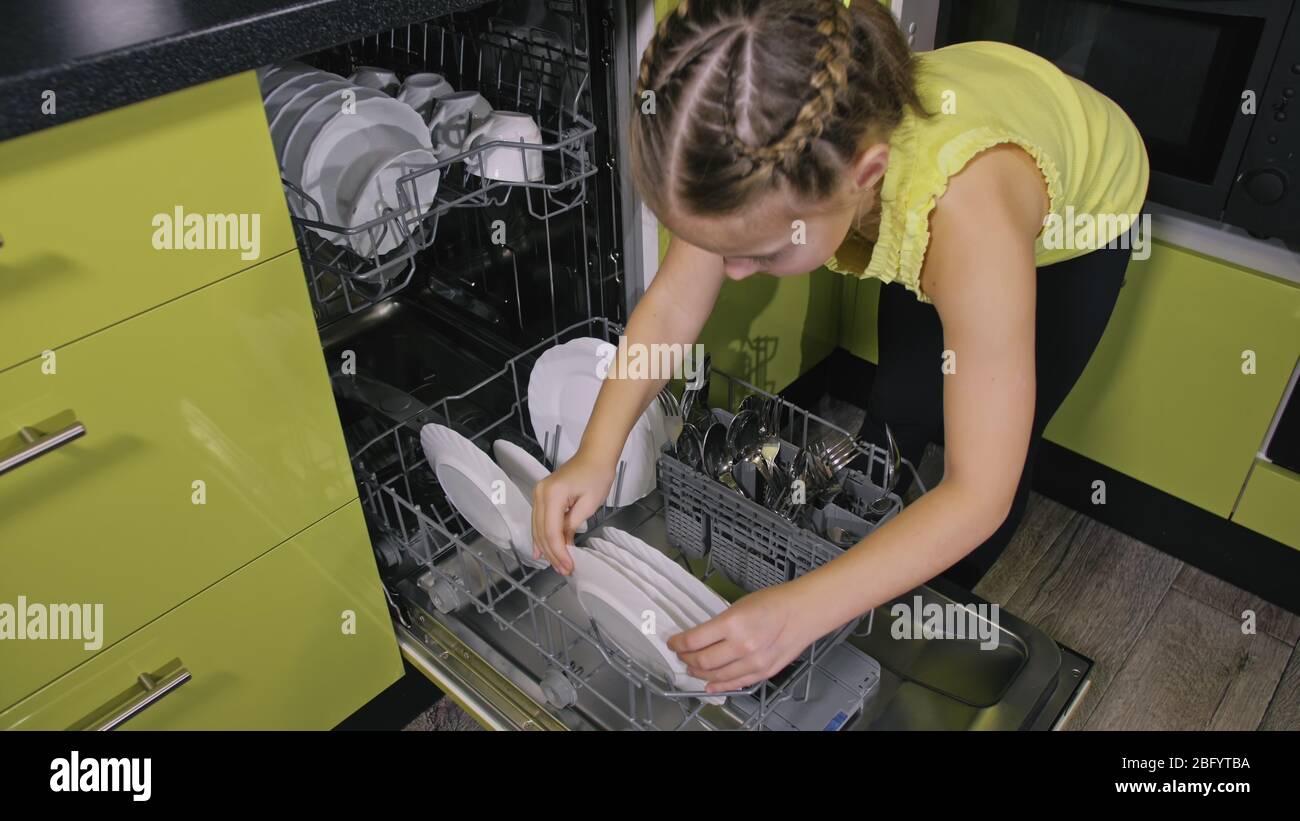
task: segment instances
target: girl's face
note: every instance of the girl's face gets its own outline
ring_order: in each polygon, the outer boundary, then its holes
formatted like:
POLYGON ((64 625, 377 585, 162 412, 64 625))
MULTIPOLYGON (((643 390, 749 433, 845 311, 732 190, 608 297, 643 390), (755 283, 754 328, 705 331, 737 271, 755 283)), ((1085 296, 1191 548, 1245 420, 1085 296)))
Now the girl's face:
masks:
POLYGON ((817 269, 834 255, 855 223, 875 208, 874 185, 884 173, 887 151, 874 150, 847 173, 850 177, 836 196, 822 202, 802 203, 781 192, 774 192, 737 214, 715 217, 676 213, 660 215, 661 221, 671 233, 704 250, 723 257, 725 275, 734 280, 742 280, 756 273, 765 273, 776 276, 802 275, 817 269))
POLYGON ((776 276, 800 275, 815 270, 832 257, 843 242, 858 213, 858 203, 821 203, 816 207, 798 208, 774 195, 768 201, 735 215, 712 217, 666 215, 664 224, 673 234, 702 249, 723 257, 726 276, 739 281, 760 272, 776 276))

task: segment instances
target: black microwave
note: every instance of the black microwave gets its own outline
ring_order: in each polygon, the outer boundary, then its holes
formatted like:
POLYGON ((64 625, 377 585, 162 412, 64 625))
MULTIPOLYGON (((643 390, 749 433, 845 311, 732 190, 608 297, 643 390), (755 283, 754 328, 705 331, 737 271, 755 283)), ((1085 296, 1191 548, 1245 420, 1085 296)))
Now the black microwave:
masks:
POLYGON ((980 40, 1002 41, 1033 51, 1110 97, 1123 107, 1144 136, 1152 166, 1150 200, 1243 228, 1254 235, 1300 241, 1300 53, 1300 2, 1293 0, 908 0, 893 3, 916 49, 980 40))

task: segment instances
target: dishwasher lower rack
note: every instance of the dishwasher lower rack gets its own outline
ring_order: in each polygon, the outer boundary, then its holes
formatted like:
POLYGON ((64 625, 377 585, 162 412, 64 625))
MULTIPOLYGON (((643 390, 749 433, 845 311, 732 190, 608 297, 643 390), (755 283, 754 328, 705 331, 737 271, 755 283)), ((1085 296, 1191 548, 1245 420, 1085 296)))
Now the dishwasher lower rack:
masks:
MULTIPOLYGON (((445 397, 370 441, 353 456, 367 518, 382 540, 400 555, 390 556, 389 564, 412 568, 435 610, 447 614, 468 608, 544 660, 545 671, 538 684, 553 708, 567 708, 585 700, 626 727, 641 729, 769 729, 790 727, 789 712, 808 699, 815 685, 836 674, 825 666, 858 625, 857 619, 815 643, 794 663, 775 678, 731 694, 724 709, 701 701, 698 693, 681 692, 604 641, 582 612, 557 605, 555 571, 525 567, 509 553, 484 549, 484 543, 444 497, 419 445, 419 429, 429 422, 449 424, 483 447, 504 436, 546 451, 528 432, 527 382, 537 356, 549 347, 586 335, 616 343, 623 328, 602 318, 578 323, 513 358, 500 371, 461 395, 445 397), (609 688, 611 674, 623 683, 609 688)), ((618 512, 604 508, 589 525, 588 534, 618 512)), ((859 709, 870 687, 864 687, 856 695, 859 709)), ((716 570, 708 565, 702 575, 707 581, 716 570)))
POLYGON ((441 218, 453 209, 512 208, 522 218, 541 222, 549 240, 552 220, 588 205, 590 180, 598 171, 595 155, 596 126, 592 119, 590 71, 583 33, 575 30, 565 42, 549 31, 517 25, 499 27, 454 17, 405 27, 305 59, 345 75, 363 60, 392 66, 402 74, 433 72, 443 75, 462 91, 478 91, 495 110, 526 113, 539 125, 542 143, 487 141, 398 178, 384 200, 392 205, 386 213, 364 223, 343 225, 331 218, 331 210, 288 178, 282 181, 318 322, 361 311, 404 289, 412 282, 424 252, 435 244, 441 218), (521 168, 541 164, 543 178, 524 182, 507 182, 474 175, 488 153, 519 152, 521 168))

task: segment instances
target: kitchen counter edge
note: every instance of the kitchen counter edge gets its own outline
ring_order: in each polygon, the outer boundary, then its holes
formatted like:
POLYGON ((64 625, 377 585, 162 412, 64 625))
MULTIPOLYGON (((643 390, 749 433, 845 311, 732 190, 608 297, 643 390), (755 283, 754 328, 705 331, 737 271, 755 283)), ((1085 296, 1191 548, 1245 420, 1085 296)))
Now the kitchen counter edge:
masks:
POLYGON ((69 60, 53 55, 39 55, 34 64, 0 76, 0 141, 62 124, 368 35, 482 5, 482 0, 298 0, 294 2, 270 3, 251 12, 207 19, 201 25, 178 32, 141 37, 127 45, 69 60), (47 89, 55 92, 55 113, 45 114, 43 103, 47 89))

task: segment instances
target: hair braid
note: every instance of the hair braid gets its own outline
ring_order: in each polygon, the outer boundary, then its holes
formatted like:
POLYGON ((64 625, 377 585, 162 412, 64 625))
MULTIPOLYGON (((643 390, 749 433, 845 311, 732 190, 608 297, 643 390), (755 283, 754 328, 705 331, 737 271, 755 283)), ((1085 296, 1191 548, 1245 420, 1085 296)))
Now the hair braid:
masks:
POLYGON ((674 39, 672 29, 686 19, 690 10, 689 0, 682 0, 674 11, 664 16, 657 25, 656 32, 644 51, 640 68, 638 94, 646 90, 652 90, 658 84, 654 81, 662 71, 661 60, 675 51, 671 46, 674 39))
POLYGON ((848 8, 839 0, 821 0, 830 7, 830 14, 817 24, 817 31, 825 40, 815 56, 820 67, 811 77, 810 86, 815 94, 801 108, 786 133, 767 145, 751 148, 746 146, 750 156, 756 163, 781 165, 787 159, 804 151, 811 142, 821 136, 830 117, 834 114, 837 97, 847 86, 849 61, 851 57, 852 22, 848 8))
POLYGON ((915 60, 891 13, 875 0, 855 0, 850 8, 841 0, 683 0, 660 24, 641 61, 637 93, 654 92, 654 117, 645 106, 631 130, 633 173, 637 186, 657 210, 680 204, 697 213, 733 213, 780 182, 800 197, 825 197, 839 190, 846 166, 858 156, 866 139, 879 139, 898 124, 909 107, 926 116, 915 91, 915 60))

